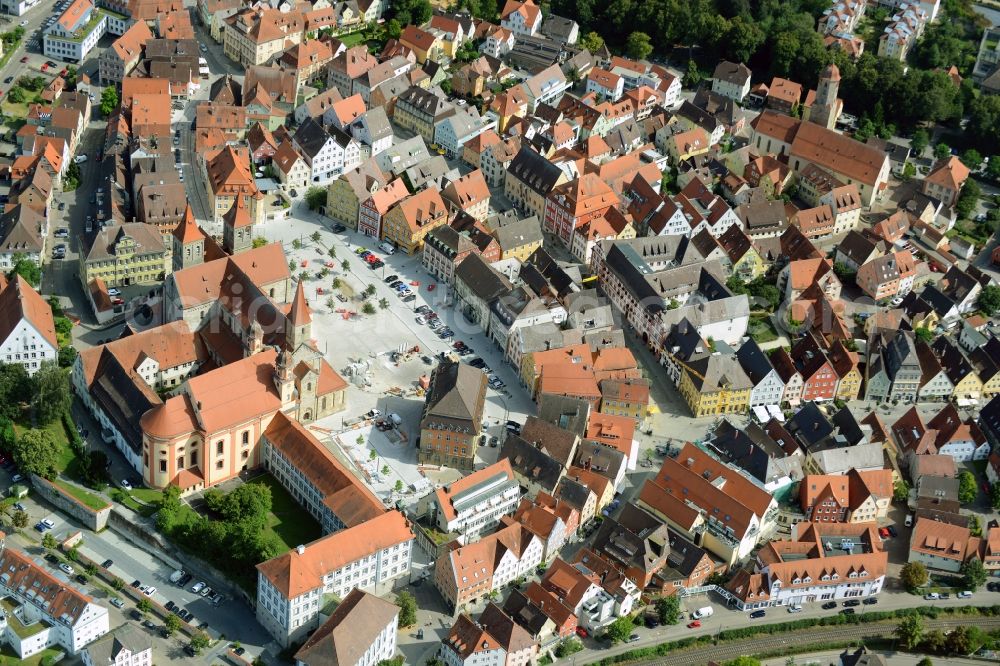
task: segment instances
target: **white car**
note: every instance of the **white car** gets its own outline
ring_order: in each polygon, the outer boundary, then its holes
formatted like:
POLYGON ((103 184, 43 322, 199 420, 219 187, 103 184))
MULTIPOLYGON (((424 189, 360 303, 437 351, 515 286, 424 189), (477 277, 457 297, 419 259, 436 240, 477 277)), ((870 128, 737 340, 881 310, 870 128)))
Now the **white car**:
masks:
POLYGON ((59 563, 59 569, 68 575, 73 575, 74 571, 71 566, 65 563, 59 563))
POLYGON ((189 589, 193 593, 198 593, 206 587, 206 583, 202 581, 199 581, 189 589))
POLYGON ((128 491, 132 491, 132 486, 128 479, 122 479, 120 483, 121 487, 128 491))
POLYGON ((972 598, 973 594, 971 591, 963 591, 958 593, 957 598, 964 599, 972 598))
POLYGON ((143 590, 143 594, 148 597, 152 597, 152 596, 157 590, 158 589, 154 586, 148 586, 143 590))
POLYGON ((27 20, 22 20, 20 23, 21 28, 22 27, 26 27, 27 26, 29 22, 27 20))
POLYGON ((77 155, 74 159, 74 163, 80 164, 85 162, 88 160, 88 156, 85 154, 79 154, 81 155, 77 155))
POLYGON ((121 293, 119 289, 114 287, 110 287, 107 291, 110 296, 119 296, 121 293))
POLYGON ((416 316, 415 318, 415 322, 419 325, 421 325, 425 323, 425 321, 422 316, 416 316))

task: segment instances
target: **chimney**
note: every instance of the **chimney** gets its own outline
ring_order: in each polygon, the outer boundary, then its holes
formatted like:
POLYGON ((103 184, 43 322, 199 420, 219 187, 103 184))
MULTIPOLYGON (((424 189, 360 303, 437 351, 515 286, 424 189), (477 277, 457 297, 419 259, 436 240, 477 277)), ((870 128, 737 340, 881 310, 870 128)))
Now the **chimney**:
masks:
POLYGON ((301 556, 305 554, 306 546, 301 544, 296 547, 296 550, 297 554, 301 556))

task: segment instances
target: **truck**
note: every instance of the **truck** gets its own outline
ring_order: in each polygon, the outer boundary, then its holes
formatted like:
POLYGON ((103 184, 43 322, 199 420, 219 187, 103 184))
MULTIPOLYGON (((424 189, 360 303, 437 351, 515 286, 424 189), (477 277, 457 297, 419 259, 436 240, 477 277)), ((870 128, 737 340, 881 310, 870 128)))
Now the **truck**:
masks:
POLYGON ((698 620, 713 616, 714 611, 713 607, 709 606, 705 606, 696 610, 690 615, 693 620, 698 620))
POLYGON ((169 580, 171 583, 176 585, 183 577, 186 573, 182 570, 176 570, 169 576, 169 580))

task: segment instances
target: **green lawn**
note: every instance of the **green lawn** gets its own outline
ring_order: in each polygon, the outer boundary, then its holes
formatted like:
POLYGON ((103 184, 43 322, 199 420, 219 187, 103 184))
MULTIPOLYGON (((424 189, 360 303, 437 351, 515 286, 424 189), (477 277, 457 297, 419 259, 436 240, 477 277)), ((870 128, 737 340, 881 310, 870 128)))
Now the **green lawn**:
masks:
POLYGON ((38 666, 46 659, 53 659, 58 655, 63 654, 62 649, 48 648, 26 659, 21 660, 9 645, 4 645, 0 651, 0 666, 17 664, 20 666, 38 666))
POLYGON ((748 333, 758 344, 762 344, 776 340, 778 336, 768 317, 761 318, 751 317, 748 327, 748 333))
POLYGON ((96 510, 100 510, 108 506, 109 502, 100 497, 74 485, 65 482, 59 479, 52 483, 90 508, 96 510))
POLYGON ((14 614, 14 610, 20 605, 14 603, 9 599, 5 599, 0 603, 5 611, 8 621, 8 625, 20 639, 28 638, 38 633, 50 625, 40 621, 26 626, 19 621, 14 614))
POLYGON ((268 529, 276 535, 289 549, 312 542, 322 536, 322 529, 316 521, 302 506, 298 504, 280 483, 270 475, 263 475, 256 478, 251 482, 265 484, 271 489, 272 499, 272 511, 268 521, 268 529))
POLYGON ((336 37, 348 48, 352 47, 367 41, 369 37, 368 31, 362 30, 336 37))

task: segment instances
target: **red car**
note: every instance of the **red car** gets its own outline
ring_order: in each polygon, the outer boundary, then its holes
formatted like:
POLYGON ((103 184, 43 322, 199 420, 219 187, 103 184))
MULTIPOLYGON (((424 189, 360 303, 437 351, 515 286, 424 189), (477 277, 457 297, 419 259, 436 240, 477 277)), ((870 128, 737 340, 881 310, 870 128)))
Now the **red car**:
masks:
POLYGON ((696 628, 700 628, 702 626, 700 620, 694 620, 687 625, 688 628, 692 629, 696 628))
POLYGON ((578 636, 582 638, 587 638, 589 634, 585 628, 578 626, 575 631, 578 636))
POLYGON ((886 527, 881 527, 878 531, 880 535, 883 539, 887 539, 890 537, 890 533, 886 527))
POLYGON ((29 57, 27 56, 25 56, 20 59, 21 64, 22 63, 27 63, 29 59, 29 57))
POLYGON ((366 262, 370 264, 375 262, 379 260, 379 257, 374 254, 370 254, 365 257, 366 262))
POLYGON ((64 77, 67 75, 68 71, 68 69, 67 68, 63 68, 60 72, 59 75, 60 77, 64 77))
POLYGON ((45 71, 48 69, 48 65, 47 63, 43 63, 40 69, 41 71, 45 71))

